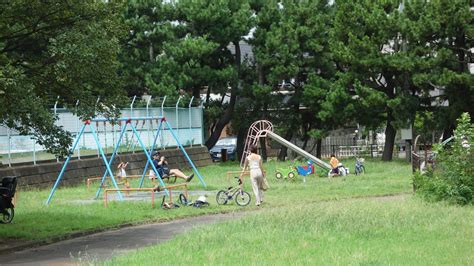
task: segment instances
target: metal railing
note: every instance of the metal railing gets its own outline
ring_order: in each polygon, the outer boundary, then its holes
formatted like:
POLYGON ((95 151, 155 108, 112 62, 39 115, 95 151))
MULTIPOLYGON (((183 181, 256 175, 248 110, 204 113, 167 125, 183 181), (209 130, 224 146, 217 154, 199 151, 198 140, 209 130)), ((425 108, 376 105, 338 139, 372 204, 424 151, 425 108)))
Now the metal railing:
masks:
MULTIPOLYGON (((168 97, 154 98, 150 96, 141 99, 135 96, 130 100, 130 106, 121 110, 121 117, 145 117, 150 118, 164 116, 176 132, 181 143, 185 146, 200 145, 204 144, 203 125, 203 106, 201 100, 193 97, 189 98, 180 97, 174 102, 168 97)), ((40 161, 60 161, 56 156, 47 152, 43 146, 37 144, 31 135, 23 136, 11 129, 0 125, 0 164, 11 166, 15 164, 36 164, 40 161)), ((83 121, 71 112, 59 106, 59 99, 56 99, 51 112, 58 116, 57 124, 76 136, 83 121)), ((120 130, 120 124, 97 124, 97 132, 106 152, 110 152, 117 139, 117 135, 120 130)), ((79 159, 99 154, 92 136, 90 132, 85 132, 80 144, 73 156, 79 159)), ((144 143, 149 147, 155 137, 158 121, 148 120, 141 124, 137 128, 144 143)), ((133 152, 139 148, 131 130, 126 131, 124 141, 118 153, 133 152)), ((171 134, 165 130, 158 141, 158 147, 165 149, 176 145, 171 134)), ((79 99, 75 105, 76 111, 80 103, 79 99)), ((100 98, 95 102, 99 104, 100 98)))

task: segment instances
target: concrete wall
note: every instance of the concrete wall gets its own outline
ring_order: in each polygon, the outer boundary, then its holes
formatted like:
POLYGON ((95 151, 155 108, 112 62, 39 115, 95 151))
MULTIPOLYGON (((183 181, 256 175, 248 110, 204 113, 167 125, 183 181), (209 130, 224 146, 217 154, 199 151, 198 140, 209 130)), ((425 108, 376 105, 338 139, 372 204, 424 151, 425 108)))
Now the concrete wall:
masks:
MULTIPOLYGON (((0 178, 4 176, 18 176, 18 185, 23 189, 52 187, 57 178, 64 162, 51 162, 42 164, 25 166, 9 167, 0 168, 0 178)), ((86 178, 91 177, 102 176, 106 169, 102 158, 95 156, 91 158, 83 158, 80 160, 70 160, 65 172, 61 180, 60 186, 68 186, 83 183, 86 178)), ((142 153, 116 155, 112 169, 115 175, 117 171, 116 167, 120 160, 129 162, 127 169, 127 175, 143 174, 142 173, 146 163, 146 155, 142 153)), ((182 152, 175 148, 160 151, 162 155, 166 157, 171 168, 181 168, 186 174, 191 173, 190 166, 182 152)), ((197 168, 208 165, 212 163, 207 147, 193 147, 185 149, 197 168)))

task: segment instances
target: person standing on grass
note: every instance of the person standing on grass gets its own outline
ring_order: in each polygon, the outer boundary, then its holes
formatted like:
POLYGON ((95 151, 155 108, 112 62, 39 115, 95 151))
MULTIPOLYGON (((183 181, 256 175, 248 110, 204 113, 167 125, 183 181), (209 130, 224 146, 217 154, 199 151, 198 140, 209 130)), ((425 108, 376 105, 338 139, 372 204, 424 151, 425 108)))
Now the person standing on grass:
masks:
POLYGON ((240 179, 243 185, 242 177, 248 166, 250 170, 250 179, 252 186, 252 188, 256 198, 256 206, 260 206, 263 201, 263 195, 264 178, 265 172, 263 168, 262 160, 261 156, 257 154, 257 145, 251 145, 250 148, 251 155, 247 156, 244 165, 244 167, 240 176, 240 179))

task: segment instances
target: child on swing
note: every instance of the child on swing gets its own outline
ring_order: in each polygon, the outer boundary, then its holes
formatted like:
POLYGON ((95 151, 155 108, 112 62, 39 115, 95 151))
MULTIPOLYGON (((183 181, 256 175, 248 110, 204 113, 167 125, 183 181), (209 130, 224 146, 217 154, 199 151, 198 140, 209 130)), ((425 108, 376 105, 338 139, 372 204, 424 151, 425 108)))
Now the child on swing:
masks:
MULTIPOLYGON (((153 155, 153 160, 152 162, 155 167, 157 170, 160 177, 165 178, 169 178, 169 176, 174 176, 182 179, 186 181, 184 182, 189 182, 193 179, 194 175, 194 173, 188 176, 184 174, 181 170, 177 169, 170 169, 167 162, 165 157, 160 154, 159 152, 155 152, 153 155)), ((150 172, 149 177, 152 181, 152 182, 156 180, 156 175, 153 169, 151 169, 150 172)), ((159 189, 159 185, 155 185, 155 190, 159 189)))

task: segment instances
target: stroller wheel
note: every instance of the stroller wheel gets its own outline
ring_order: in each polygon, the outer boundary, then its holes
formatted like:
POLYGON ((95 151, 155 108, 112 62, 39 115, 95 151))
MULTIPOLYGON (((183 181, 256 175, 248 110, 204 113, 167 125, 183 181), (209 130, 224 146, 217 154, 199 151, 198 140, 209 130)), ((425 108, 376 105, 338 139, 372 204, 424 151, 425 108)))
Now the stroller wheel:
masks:
POLYGON ((5 223, 3 224, 11 223, 13 219, 14 215, 14 208, 12 207, 8 208, 5 208, 3 212, 0 215, 0 223, 5 223))

